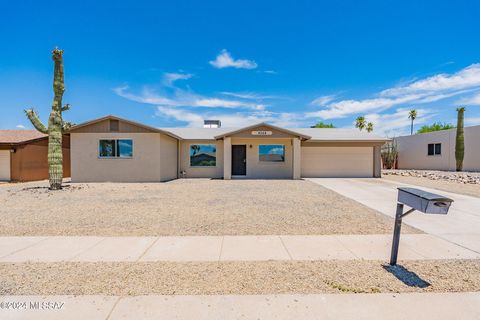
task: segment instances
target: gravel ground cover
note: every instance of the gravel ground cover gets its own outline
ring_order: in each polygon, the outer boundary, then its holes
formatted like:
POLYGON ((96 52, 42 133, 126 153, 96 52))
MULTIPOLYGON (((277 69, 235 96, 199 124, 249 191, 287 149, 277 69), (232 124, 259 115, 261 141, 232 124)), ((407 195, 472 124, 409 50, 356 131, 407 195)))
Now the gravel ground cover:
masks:
POLYGON ((259 262, 144 263, 40 263, 0 264, 0 295, 136 295, 159 294, 176 295, 221 294, 270 294, 293 293, 358 293, 401 292, 463 292, 480 290, 480 260, 407 261, 393 268, 380 261, 354 260, 356 261, 311 261, 281 262, 277 261, 259 262))
MULTIPOLYGON (((0 236, 27 235, 45 236, 50 235, 148 236, 177 235, 269 235, 375 234, 392 233, 393 219, 309 181, 295 180, 233 180, 181 179, 165 183, 97 183, 81 184, 71 183, 59 191, 49 191, 45 182, 0 185, 0 236)), ((415 233, 420 231, 405 225, 402 232, 415 233)))
POLYGON ((445 191, 454 193, 467 195, 476 197, 480 197, 480 184, 467 184, 451 180, 432 180, 428 178, 424 177, 407 176, 393 175, 383 175, 382 178, 385 179, 404 183, 409 184, 417 185, 423 187, 427 187, 445 191))

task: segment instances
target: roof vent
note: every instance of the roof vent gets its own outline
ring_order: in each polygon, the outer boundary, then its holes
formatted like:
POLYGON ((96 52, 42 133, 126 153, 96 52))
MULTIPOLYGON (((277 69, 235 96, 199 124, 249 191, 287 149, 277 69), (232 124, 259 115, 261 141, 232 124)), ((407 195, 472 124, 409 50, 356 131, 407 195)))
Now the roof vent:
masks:
POLYGON ((221 121, 219 120, 204 120, 204 128, 220 128, 221 126, 221 121))

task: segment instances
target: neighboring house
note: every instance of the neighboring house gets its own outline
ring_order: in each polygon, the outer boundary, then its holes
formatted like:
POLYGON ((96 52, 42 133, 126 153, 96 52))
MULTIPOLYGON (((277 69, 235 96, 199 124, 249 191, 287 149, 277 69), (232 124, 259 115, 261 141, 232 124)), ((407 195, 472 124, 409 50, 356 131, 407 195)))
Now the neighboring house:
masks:
MULTIPOLYGON (((30 181, 48 179, 48 136, 35 130, 0 130, 0 181, 30 181)), ((69 150, 70 146, 68 135, 63 137, 63 167, 64 177, 70 177, 70 154, 69 150)))
POLYGON ((299 179, 303 177, 381 177, 380 147, 388 140, 373 134, 352 129, 324 129, 308 128, 288 129, 262 123, 240 128, 209 127, 205 128, 170 128, 160 129, 112 116, 108 116, 73 126, 70 131, 72 167, 72 182, 112 181, 127 182, 143 182, 166 181, 180 177, 195 178, 255 178, 299 179))
MULTIPOLYGON (((456 129, 450 129, 427 133, 415 134, 416 135, 398 137, 394 139, 398 148, 398 169, 414 169, 437 170, 456 170, 455 150, 456 136, 456 129)), ((480 171, 480 126, 464 127, 464 138, 465 146, 463 168, 466 171, 480 171)))

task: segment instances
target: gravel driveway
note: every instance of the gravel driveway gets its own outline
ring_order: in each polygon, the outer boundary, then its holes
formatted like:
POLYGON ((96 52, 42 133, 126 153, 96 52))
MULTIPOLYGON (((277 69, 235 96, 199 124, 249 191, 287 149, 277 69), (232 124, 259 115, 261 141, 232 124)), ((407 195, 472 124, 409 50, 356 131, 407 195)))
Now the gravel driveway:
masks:
MULTIPOLYGON (((68 184, 62 191, 48 191, 46 182, 0 185, 0 235, 101 235, 136 236, 185 235, 239 235, 298 234, 302 235, 343 234, 379 234, 392 232, 393 220, 356 202, 318 185, 303 180, 231 180, 182 179, 164 183, 106 183, 68 184)), ((405 225, 402 232, 419 232, 405 225)))

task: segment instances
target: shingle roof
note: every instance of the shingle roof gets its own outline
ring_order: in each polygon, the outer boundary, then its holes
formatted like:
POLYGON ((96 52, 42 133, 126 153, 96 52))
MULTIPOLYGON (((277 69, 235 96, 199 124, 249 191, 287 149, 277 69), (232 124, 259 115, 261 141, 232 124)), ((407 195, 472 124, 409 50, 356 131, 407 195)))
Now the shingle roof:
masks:
MULTIPOLYGON (((286 128, 287 130, 300 133, 312 138, 306 141, 387 141, 389 139, 364 131, 360 131, 357 129, 333 128, 286 128)), ((226 133, 242 129, 240 128, 162 128, 162 130, 168 131, 184 139, 191 140, 213 140, 217 137, 226 133)))
POLYGON ((373 133, 369 133, 365 131, 361 131, 357 129, 343 128, 292 128, 290 130, 302 133, 311 137, 310 141, 388 141, 388 138, 382 137, 373 133))
POLYGON ((0 130, 0 143, 7 144, 15 144, 22 143, 27 141, 34 140, 46 137, 48 136, 35 130, 0 130))

